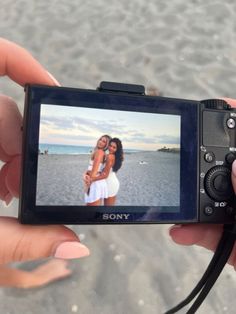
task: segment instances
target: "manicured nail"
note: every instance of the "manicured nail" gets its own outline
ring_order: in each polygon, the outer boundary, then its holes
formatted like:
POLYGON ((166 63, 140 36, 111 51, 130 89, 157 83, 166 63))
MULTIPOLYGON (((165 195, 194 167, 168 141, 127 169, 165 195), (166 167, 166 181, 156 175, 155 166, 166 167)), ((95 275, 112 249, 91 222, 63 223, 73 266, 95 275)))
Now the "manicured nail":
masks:
POLYGON ((58 246, 54 255, 55 258, 70 259, 74 259, 84 257, 89 255, 90 253, 89 249, 84 245, 79 242, 73 241, 75 242, 64 242, 62 243, 58 246))
POLYGON ((55 85, 60 86, 61 86, 61 85, 50 72, 47 71, 47 73, 50 77, 54 83, 55 85))

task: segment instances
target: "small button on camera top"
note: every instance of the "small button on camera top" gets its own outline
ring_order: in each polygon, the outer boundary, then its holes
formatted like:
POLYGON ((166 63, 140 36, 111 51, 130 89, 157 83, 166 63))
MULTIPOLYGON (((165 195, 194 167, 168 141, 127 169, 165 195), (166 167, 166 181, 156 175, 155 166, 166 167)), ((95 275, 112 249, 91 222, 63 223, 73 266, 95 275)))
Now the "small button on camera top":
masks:
POLYGON ((234 119, 233 118, 229 118, 227 121, 227 124, 228 128, 233 129, 235 128, 236 123, 234 119))
POLYGON ((236 154, 234 153, 228 153, 225 158, 225 159, 228 164, 232 164, 236 158, 236 154))
POLYGON ((215 160, 215 156, 213 152, 209 152, 205 154, 204 157, 205 161, 209 163, 213 162, 215 160))

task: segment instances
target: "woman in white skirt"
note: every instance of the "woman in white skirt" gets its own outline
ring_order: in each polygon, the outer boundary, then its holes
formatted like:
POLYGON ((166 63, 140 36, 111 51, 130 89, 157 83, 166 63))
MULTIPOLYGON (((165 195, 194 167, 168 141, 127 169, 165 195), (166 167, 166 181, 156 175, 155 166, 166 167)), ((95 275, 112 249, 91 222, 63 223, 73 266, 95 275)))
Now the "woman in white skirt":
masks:
POLYGON ((99 139, 90 160, 89 164, 88 169, 84 176, 85 186, 85 202, 87 206, 98 206, 102 205, 102 200, 108 197, 108 192, 106 180, 104 179, 97 181, 94 179, 101 174, 103 170, 105 161, 105 152, 108 147, 111 138, 107 135, 102 135, 99 139), (86 184, 86 181, 89 177, 91 184, 86 184))
POLYGON ((106 206, 110 206, 115 205, 116 199, 117 194, 120 186, 120 184, 116 175, 117 171, 121 168, 123 160, 123 151, 122 142, 117 138, 112 138, 110 141, 108 149, 109 153, 106 157, 106 161, 105 166, 102 172, 97 176, 91 179, 92 184, 96 182, 99 182, 104 180, 105 178, 107 185, 108 193, 107 197, 104 198, 104 205, 106 206))

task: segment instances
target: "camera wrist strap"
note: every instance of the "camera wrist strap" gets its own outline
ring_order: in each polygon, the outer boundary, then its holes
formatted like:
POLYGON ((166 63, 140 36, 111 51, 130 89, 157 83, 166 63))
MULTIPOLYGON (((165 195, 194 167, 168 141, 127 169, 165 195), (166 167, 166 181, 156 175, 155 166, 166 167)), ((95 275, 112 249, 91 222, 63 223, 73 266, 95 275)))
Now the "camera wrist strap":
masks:
POLYGON ((228 225, 224 225, 223 231, 222 235, 215 252, 205 272, 202 277, 198 283, 189 295, 181 302, 173 308, 164 313, 167 314, 172 314, 177 312, 188 304, 196 297, 196 299, 189 310, 185 313, 190 314, 195 313, 202 303, 206 297, 219 276, 225 265, 226 264, 231 253, 236 239, 236 224, 232 224, 228 225))

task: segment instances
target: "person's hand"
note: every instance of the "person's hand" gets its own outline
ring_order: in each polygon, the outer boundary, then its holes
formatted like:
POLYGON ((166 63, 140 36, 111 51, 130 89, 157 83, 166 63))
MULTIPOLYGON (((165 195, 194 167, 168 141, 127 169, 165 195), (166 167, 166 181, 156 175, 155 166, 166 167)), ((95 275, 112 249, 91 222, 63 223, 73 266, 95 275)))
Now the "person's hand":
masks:
MULTIPOLYGON (((8 217, 0 217, 0 264, 16 261, 24 261, 48 257, 52 256, 65 259, 76 258, 89 255, 89 251, 87 247, 80 243, 78 236, 71 230, 63 226, 37 226, 21 225, 16 218, 8 217)), ((12 99, 4 95, 0 95, 0 159, 4 164, 0 171, 0 199, 7 204, 15 197, 19 196, 20 168, 22 133, 22 118, 16 104, 12 99)), ((11 42, 0 38, 0 76, 8 75, 14 81, 23 86, 27 83, 43 84, 48 85, 59 85, 55 79, 24 49, 11 42)))
POLYGON ((90 187, 90 186, 92 182, 92 180, 89 174, 86 172, 85 174, 84 172, 83 179, 84 183, 87 188, 90 187))
MULTIPOLYGON (((223 225, 198 224, 194 225, 191 225, 175 225, 171 227, 169 233, 174 242, 184 245, 193 245, 195 244, 214 251, 216 248, 222 233, 223 225)), ((233 162, 232 169, 232 182, 235 193, 236 193, 236 161, 233 162)), ((229 260, 229 264, 233 265, 236 270, 236 246, 231 255, 229 260)), ((236 100, 232 99, 224 98, 231 106, 236 108, 236 100)))

